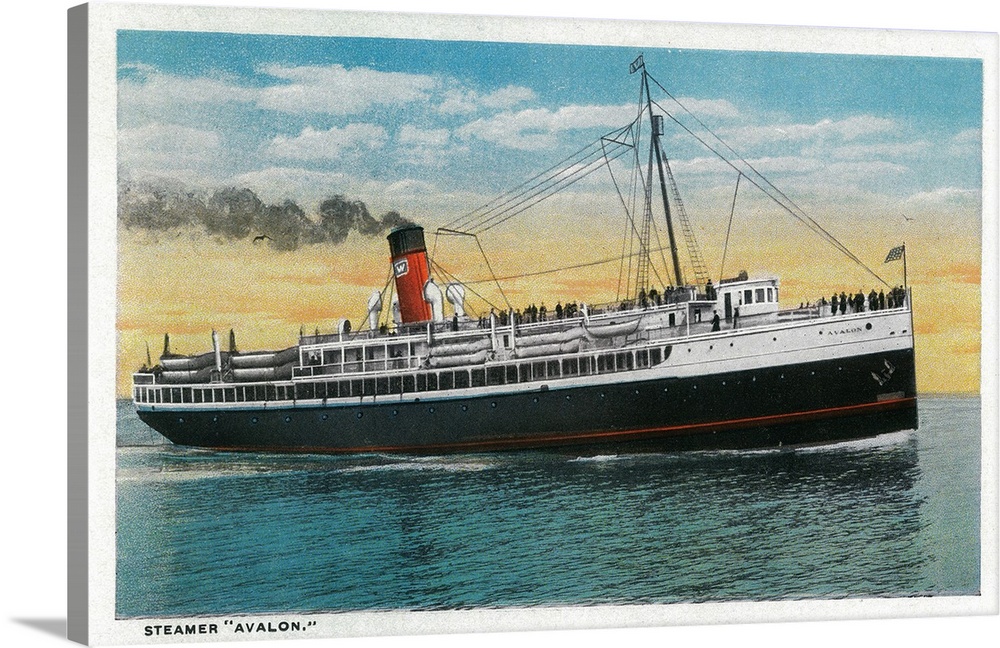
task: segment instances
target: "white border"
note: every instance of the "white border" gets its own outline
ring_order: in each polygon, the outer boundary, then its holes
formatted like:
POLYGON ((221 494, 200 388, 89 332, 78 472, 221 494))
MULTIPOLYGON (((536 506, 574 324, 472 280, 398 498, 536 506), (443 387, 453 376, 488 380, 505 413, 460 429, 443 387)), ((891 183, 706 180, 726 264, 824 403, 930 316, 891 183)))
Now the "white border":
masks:
MULTIPOLYGON (((984 213, 996 215, 996 41, 965 35, 869 30, 828 31, 803 28, 755 28, 753 32, 716 25, 683 25, 617 22, 610 26, 590 21, 508 20, 461 17, 397 16, 371 21, 372 15, 291 14, 263 9, 219 11, 205 8, 186 9, 179 20, 174 7, 91 5, 91 34, 94 57, 91 66, 91 204, 91 252, 90 429, 95 435, 91 445, 92 571, 92 643, 133 643, 137 634, 126 627, 132 621, 106 623, 113 615, 114 558, 113 543, 114 457, 101 457, 98 448, 114 448, 114 322, 106 313, 114 312, 115 250, 114 219, 115 171, 114 158, 115 70, 113 36, 107 51, 109 28, 157 28, 325 34, 332 25, 345 35, 411 36, 418 28, 422 35, 483 40, 534 40, 599 44, 635 44, 668 46, 760 49, 762 33, 777 50, 974 56, 985 58, 987 115, 984 124, 984 140, 991 149, 983 170, 991 188, 984 197, 984 213), (552 27, 566 28, 571 38, 553 38, 547 30, 552 27)), ((546 627, 642 625, 668 623, 720 623, 863 617, 899 617, 996 612, 996 438, 989 433, 984 434, 983 477, 984 525, 981 541, 984 548, 982 588, 985 596, 948 599, 820 602, 543 610, 429 614, 333 615, 339 623, 349 618, 346 634, 446 631, 503 630, 546 627)), ((988 433, 996 419, 996 219, 985 219, 983 230, 983 265, 984 305, 983 367, 984 421, 988 433)))

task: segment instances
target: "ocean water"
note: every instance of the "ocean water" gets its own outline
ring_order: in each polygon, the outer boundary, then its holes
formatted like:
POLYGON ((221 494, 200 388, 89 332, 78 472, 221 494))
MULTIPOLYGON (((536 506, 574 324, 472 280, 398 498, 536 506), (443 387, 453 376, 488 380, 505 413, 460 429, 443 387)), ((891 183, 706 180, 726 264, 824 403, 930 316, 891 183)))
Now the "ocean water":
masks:
POLYGON ((979 590, 980 399, 926 396, 920 400, 920 430, 805 449, 586 456, 544 452, 417 458, 377 455, 343 457, 221 453, 172 447, 138 420, 127 401, 118 402, 116 614, 121 617, 403 609, 462 609, 485 607, 782 600, 977 594, 979 590))

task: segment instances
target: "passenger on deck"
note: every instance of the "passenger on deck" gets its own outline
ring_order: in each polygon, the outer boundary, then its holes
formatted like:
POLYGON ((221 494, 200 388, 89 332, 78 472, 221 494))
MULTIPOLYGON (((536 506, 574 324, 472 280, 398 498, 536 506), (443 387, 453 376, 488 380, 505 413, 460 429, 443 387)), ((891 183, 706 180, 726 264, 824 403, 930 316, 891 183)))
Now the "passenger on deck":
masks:
POLYGON ((716 331, 720 331, 720 317, 717 311, 713 311, 712 328, 711 330, 714 332, 716 331))
POLYGON ((836 293, 833 293, 831 300, 831 315, 836 315, 838 308, 838 297, 836 293))
MULTIPOLYGON (((733 329, 735 330, 739 328, 740 309, 738 305, 734 310, 732 322, 733 322, 733 329)), ((739 304, 742 305, 742 300, 739 304)))

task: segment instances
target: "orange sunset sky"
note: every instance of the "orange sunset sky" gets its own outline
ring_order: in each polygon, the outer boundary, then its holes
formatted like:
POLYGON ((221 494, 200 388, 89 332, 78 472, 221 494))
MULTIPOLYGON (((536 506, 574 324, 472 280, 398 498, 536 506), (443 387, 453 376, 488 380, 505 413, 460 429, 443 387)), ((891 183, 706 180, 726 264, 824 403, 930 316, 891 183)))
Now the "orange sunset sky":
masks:
MULTIPOLYGON (((434 231, 635 118, 638 77, 627 74, 633 48, 166 32, 120 32, 118 46, 118 395, 130 394, 130 373, 160 352, 167 331, 175 353, 199 353, 211 349, 211 331, 235 330, 240 350, 293 346, 300 330, 332 331, 341 317, 360 325, 369 295, 388 281, 387 212, 423 225, 436 262, 469 282, 489 277, 480 252, 467 238, 434 239, 434 231), (371 218, 342 231, 323 220, 321 202, 335 194, 364 203, 371 218), (258 202, 246 208, 233 200, 247 189, 258 202)), ((664 144, 710 275, 778 274, 786 308, 836 293, 885 288, 878 279, 812 233, 744 179, 735 195, 738 168, 697 144, 685 129, 723 138, 739 162, 761 172, 891 286, 903 283, 903 263, 882 264, 888 250, 906 241, 908 284, 913 288, 918 384, 920 392, 976 392, 980 389, 982 209, 982 66, 979 60, 907 57, 645 49, 645 65, 656 81, 657 111, 670 112, 664 144)), ((626 219, 607 170, 600 169, 566 191, 486 233, 480 239, 498 277, 619 257, 626 219)), ((618 263, 504 282, 513 307, 569 300, 596 303, 616 300, 618 263)), ((473 284, 488 299, 503 303, 490 284, 473 284)), ((469 294, 473 313, 490 307, 469 294)), ((622 160, 610 164, 620 182, 622 160)))

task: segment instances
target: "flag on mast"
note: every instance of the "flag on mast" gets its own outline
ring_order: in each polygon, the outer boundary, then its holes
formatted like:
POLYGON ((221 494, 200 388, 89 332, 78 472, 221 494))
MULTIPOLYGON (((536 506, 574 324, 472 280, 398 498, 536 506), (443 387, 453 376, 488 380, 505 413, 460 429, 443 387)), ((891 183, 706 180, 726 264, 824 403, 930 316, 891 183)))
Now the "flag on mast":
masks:
POLYGON ((901 245, 891 249, 888 253, 884 263, 888 263, 899 259, 903 256, 905 249, 905 245, 901 245))

